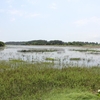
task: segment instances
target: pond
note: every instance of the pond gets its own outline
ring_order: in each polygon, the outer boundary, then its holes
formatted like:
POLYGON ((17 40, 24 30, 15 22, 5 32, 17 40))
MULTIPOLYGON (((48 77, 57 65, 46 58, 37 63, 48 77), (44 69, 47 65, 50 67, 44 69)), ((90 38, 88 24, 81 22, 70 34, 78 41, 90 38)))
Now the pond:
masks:
POLYGON ((100 48, 96 48, 82 47, 78 47, 62 46, 30 46, 14 45, 6 45, 6 47, 4 48, 0 48, 0 60, 7 60, 18 59, 34 63, 35 62, 52 62, 56 64, 57 66, 61 67, 65 65, 66 67, 66 65, 75 66, 100 66, 100 48), (20 52, 22 51, 30 51, 28 52, 20 52), (45 51, 46 50, 48 51, 45 51))

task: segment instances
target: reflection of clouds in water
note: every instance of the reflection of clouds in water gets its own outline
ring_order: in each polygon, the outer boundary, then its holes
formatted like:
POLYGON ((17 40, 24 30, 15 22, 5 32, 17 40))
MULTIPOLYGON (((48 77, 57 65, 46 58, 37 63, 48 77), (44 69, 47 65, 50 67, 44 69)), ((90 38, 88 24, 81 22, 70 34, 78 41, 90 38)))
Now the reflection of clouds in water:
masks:
MULTIPOLYGON (((76 66, 74 65, 79 66, 77 65, 85 66, 85 65, 89 66, 100 65, 100 56, 97 54, 88 54, 84 52, 72 51, 70 50, 73 49, 71 50, 76 49, 74 50, 80 49, 78 50, 83 49, 82 47, 69 47, 63 46, 65 47, 60 46, 62 47, 54 46, 56 47, 52 46, 6 46, 5 48, 1 48, 0 51, 3 51, 1 52, 0 53, 0 59, 6 60, 13 59, 23 59, 21 60, 36 62, 34 61, 38 62, 37 61, 43 62, 41 61, 45 62, 45 58, 53 58, 57 60, 53 61, 58 65, 56 66, 60 66, 60 67, 64 65, 65 66, 69 65, 72 66, 76 66), (23 50, 21 49, 36 50, 58 50, 55 52, 27 52, 29 53, 18 52, 18 50, 23 50), (70 58, 81 58, 81 60, 79 61, 70 61, 70 58)), ((97 48, 93 48, 93 50, 100 50, 97 48)), ((87 48, 83 48, 85 49, 87 49, 87 48)), ((90 49, 89 47, 88 49, 90 49)))

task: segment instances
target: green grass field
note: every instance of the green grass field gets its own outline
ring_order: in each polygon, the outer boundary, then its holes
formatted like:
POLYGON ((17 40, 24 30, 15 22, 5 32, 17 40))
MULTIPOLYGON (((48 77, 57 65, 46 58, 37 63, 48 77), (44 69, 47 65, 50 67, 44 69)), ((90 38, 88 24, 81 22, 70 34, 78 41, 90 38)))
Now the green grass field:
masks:
POLYGON ((71 91, 69 88, 67 92, 67 90, 63 92, 63 91, 59 93, 55 92, 51 94, 43 100, 100 100, 99 96, 98 98, 95 94, 90 93, 86 91, 80 91, 76 89, 74 90, 73 88, 71 91))
POLYGON ((32 64, 25 62, 19 61, 13 60, 15 61, 0 61, 0 100, 100 100, 100 97, 97 92, 100 87, 100 68, 98 67, 89 67, 91 68, 83 67, 67 67, 60 69, 55 68, 51 67, 54 65, 51 63, 38 63, 32 64))

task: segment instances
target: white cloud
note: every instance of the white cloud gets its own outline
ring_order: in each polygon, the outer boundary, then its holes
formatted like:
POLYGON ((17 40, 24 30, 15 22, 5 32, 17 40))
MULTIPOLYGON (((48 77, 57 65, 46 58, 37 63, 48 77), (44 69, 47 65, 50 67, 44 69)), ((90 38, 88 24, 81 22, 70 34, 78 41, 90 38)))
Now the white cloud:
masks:
POLYGON ((56 3, 52 3, 50 7, 52 9, 56 10, 57 8, 57 7, 56 3))
POLYGON ((66 1, 70 2, 74 1, 75 2, 80 0, 68 0, 66 1))
POLYGON ((13 7, 12 4, 14 0, 6 0, 6 4, 7 3, 9 8, 12 8, 13 7))
POLYGON ((73 23, 76 24, 80 26, 83 25, 87 24, 89 20, 87 19, 80 19, 82 20, 78 20, 73 23))
POLYGON ((35 1, 31 0, 27 0, 29 3, 33 4, 37 3, 35 1))
MULTIPOLYGON (((39 13, 32 13, 26 12, 22 10, 21 10, 11 9, 13 10, 9 10, 8 9, 7 14, 9 14, 13 17, 17 17, 18 15, 18 17, 29 18, 33 18, 41 16, 41 14, 39 13)), ((15 21, 15 18, 12 18, 11 21, 15 21)))
POLYGON ((85 25, 91 23, 96 23, 100 22, 100 18, 96 17, 92 17, 88 19, 83 19, 75 21, 74 24, 81 26, 81 25, 85 25))
POLYGON ((69 2, 72 0, 67 0, 69 2))
POLYGON ((22 4, 21 7, 25 7, 27 5, 22 4))
POLYGON ((8 10, 8 13, 14 15, 23 16, 24 12, 23 11, 12 9, 14 10, 8 10))
POLYGON ((98 42, 96 41, 100 42, 100 35, 95 33, 92 33, 92 35, 90 35, 88 39, 91 41, 93 41, 98 42))
POLYGON ((27 18, 39 17, 41 14, 37 13, 29 13, 31 14, 27 14, 26 17, 27 18))
POLYGON ((11 21, 13 22, 17 19, 14 18, 12 18, 11 21))
MULTIPOLYGON (((2 27, 0 27, 0 33, 3 33, 5 31, 2 29, 2 27)), ((1 35, 2 35, 2 34, 1 35)), ((1 36, 2 37, 2 36, 1 36)))
POLYGON ((12 5, 9 5, 9 8, 12 8, 12 5))
POLYGON ((0 9, 0 13, 2 13, 6 11, 4 9, 0 9))
POLYGON ((12 0, 6 0, 7 3, 12 3, 14 1, 12 0))
POLYGON ((92 17, 91 19, 90 17, 90 22, 96 22, 94 23, 99 22, 100 22, 100 18, 96 17, 92 17))

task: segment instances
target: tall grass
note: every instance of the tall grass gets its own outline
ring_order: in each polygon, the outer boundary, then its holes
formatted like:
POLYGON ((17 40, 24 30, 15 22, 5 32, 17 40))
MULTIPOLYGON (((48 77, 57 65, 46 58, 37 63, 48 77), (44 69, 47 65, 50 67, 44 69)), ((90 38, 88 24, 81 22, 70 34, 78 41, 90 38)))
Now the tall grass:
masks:
MULTIPOLYGON (((43 100, 43 96, 50 93, 51 91, 56 90, 60 90, 60 91, 64 89, 73 90, 73 89, 76 90, 87 91, 91 93, 96 94, 98 89, 100 88, 100 68, 98 67, 89 67, 91 68, 83 67, 65 67, 61 69, 53 68, 53 64, 49 63, 38 63, 32 64, 24 62, 23 63, 16 61, 18 62, 10 62, 0 61, 0 100, 43 100)), ((76 100, 80 100, 82 99, 78 99, 76 100)), ((86 100, 88 99, 83 99, 86 100)), ((97 100, 99 99, 94 99, 97 100)), ((49 100, 48 98, 47 100, 49 100)), ((52 100, 51 98, 50 100, 52 100)), ((69 100, 71 100, 70 98, 69 100)))

